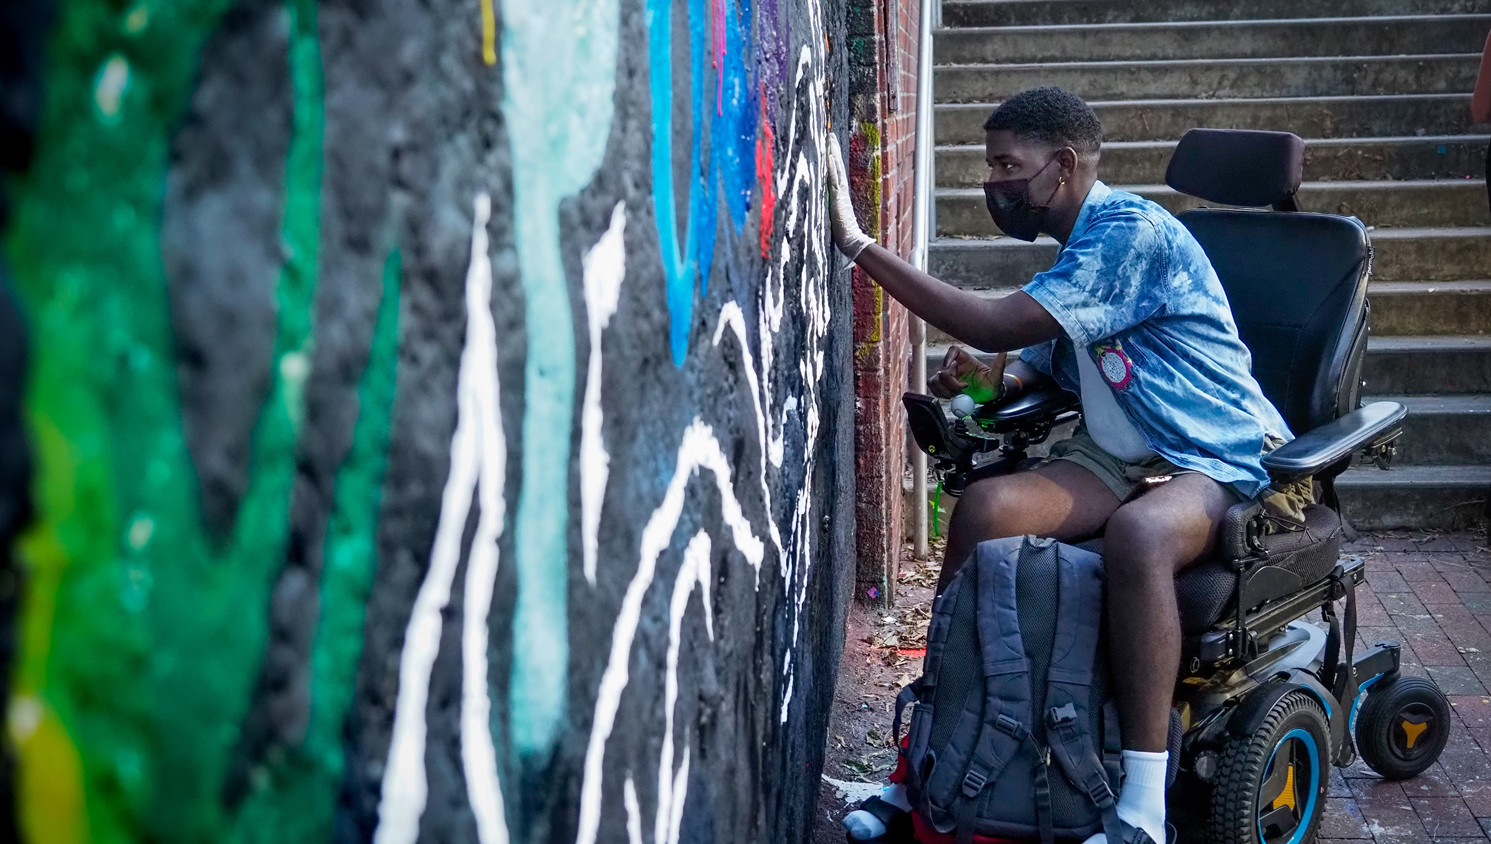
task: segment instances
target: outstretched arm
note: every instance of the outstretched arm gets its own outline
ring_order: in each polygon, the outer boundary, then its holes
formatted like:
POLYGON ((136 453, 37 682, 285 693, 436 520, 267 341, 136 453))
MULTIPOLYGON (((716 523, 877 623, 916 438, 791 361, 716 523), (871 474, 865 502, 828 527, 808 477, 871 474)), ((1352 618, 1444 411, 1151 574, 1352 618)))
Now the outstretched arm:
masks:
POLYGON ((847 174, 836 141, 829 145, 829 183, 831 195, 831 221, 835 242, 839 249, 862 268, 894 298, 923 320, 964 343, 987 352, 1009 351, 1057 337, 1061 331, 1060 325, 1039 303, 1021 291, 997 300, 985 299, 941 281, 922 271, 875 243, 858 227, 848 186, 847 174))
POLYGON ((1060 324, 1028 294, 1017 292, 997 300, 985 299, 941 281, 916 269, 907 262, 877 244, 872 244, 858 255, 856 262, 894 298, 928 323, 962 342, 986 352, 1003 352, 1046 341, 1060 335, 1060 324))

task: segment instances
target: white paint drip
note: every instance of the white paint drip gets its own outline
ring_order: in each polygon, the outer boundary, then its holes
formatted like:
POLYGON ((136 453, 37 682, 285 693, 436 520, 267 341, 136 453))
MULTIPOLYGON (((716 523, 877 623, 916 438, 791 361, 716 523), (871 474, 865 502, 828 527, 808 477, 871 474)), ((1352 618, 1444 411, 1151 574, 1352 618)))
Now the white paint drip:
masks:
POLYGON ((710 567, 711 541, 707 533, 701 530, 693 537, 684 551, 683 562, 675 579, 670 608, 669 643, 666 657, 664 683, 664 731, 659 763, 658 804, 654 835, 657 842, 667 841, 666 821, 672 817, 672 807, 675 799, 681 806, 685 798, 683 790, 675 793, 673 787, 673 766, 675 710, 678 694, 678 663, 683 620, 693 588, 698 584, 705 607, 705 616, 709 638, 713 640, 712 611, 710 604, 710 567))
MULTIPOLYGON (((743 366, 754 408, 757 424, 758 445, 760 453, 760 486, 765 511, 768 515, 767 521, 768 531, 780 561, 784 554, 780 532, 775 520, 771 515, 773 511, 772 500, 767 474, 767 434, 768 422, 763 406, 761 389, 755 363, 747 339, 743 313, 738 303, 731 301, 723 305, 712 343, 718 347, 727 327, 731 329, 736 338, 743 360, 743 366)), ((773 464, 779 468, 781 464, 781 452, 778 448, 773 464)))
POLYGON ((490 214, 490 196, 481 193, 475 200, 471 262, 466 282, 467 332, 459 369, 457 395, 458 419, 451 445, 451 467, 443 493, 440 517, 426 576, 415 599, 402 650, 392 740, 382 785, 375 841, 381 844, 408 844, 416 840, 428 790, 424 760, 427 729, 426 720, 430 675, 439 647, 443 611, 448 602, 474 491, 479 485, 480 511, 467 572, 462 635, 463 671, 461 722, 462 756, 468 794, 482 844, 506 844, 509 838, 491 734, 487 673, 487 618, 498 561, 497 541, 504 529, 506 446, 499 413, 495 326, 490 312, 492 277, 486 229, 490 214))
POLYGON ((583 402, 580 453, 580 477, 583 571, 591 586, 595 586, 600 521, 609 474, 609 455, 603 439, 602 384, 602 336, 618 306, 620 289, 625 276, 625 253, 624 234, 627 217, 624 201, 617 203, 612 212, 609 228, 583 258, 584 289, 587 305, 590 345, 586 386, 583 402))
MULTIPOLYGON (((469 390, 476 415, 472 425, 477 435, 479 466, 477 493, 480 509, 467 566, 464 594, 462 645, 461 753, 467 791, 481 844, 507 844, 509 837, 490 724, 491 706, 488 673, 488 619, 499 559, 498 541, 505 527, 506 502, 504 495, 507 453, 500 412, 496 330, 491 312, 492 275, 486 231, 489 202, 484 195, 478 201, 471 268, 467 283, 467 333, 458 390, 469 390)), ((465 517, 456 529, 465 530, 465 517)))
POLYGON ((641 824, 640 807, 633 778, 629 773, 624 783, 624 802, 627 815, 627 827, 629 844, 643 844, 641 824))
POLYGON ((685 791, 689 773, 690 763, 690 747, 685 744, 682 760, 674 782, 674 793, 679 796, 674 800, 669 821, 666 844, 679 844, 684 803, 682 796, 685 791))
POLYGON ((622 694, 628 684, 630 656, 641 615, 643 599, 654 578, 658 559, 670 544, 682 514, 688 482, 700 470, 712 472, 720 495, 722 519, 731 532, 735 546, 758 572, 764 557, 764 544, 754 534, 730 485, 731 467, 710 427, 696 419, 683 434, 674 473, 660 505, 654 510, 642 532, 639 564, 624 596, 614 629, 608 663, 597 690, 595 713, 584 766, 576 844, 595 844, 600 821, 605 747, 613 729, 622 694))

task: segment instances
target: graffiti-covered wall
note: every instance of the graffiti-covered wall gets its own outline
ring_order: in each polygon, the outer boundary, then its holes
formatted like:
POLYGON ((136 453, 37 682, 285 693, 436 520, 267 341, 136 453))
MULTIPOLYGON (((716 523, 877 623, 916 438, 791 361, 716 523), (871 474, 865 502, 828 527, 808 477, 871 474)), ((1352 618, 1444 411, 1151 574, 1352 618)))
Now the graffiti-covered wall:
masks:
POLYGON ((16 546, 22 586, 8 723, 19 766, 13 803, 28 841, 786 841, 800 840, 809 821, 853 570, 852 397, 848 278, 829 242, 821 176, 827 142, 848 123, 842 7, 824 0, 77 0, 60 5, 50 33, 34 160, 11 184, 3 257, 31 336, 26 425, 35 460, 35 518, 16 546))

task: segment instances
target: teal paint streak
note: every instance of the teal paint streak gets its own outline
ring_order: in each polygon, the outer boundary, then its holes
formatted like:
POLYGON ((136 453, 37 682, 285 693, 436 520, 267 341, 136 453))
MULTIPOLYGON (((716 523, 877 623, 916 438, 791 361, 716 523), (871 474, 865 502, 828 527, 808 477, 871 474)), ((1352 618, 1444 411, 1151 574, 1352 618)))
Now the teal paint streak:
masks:
POLYGON ((151 602, 149 610, 155 646, 149 670, 157 699, 173 701, 153 712, 157 740, 153 760, 154 792, 145 837, 166 840, 216 839, 225 823, 220 798, 226 766, 253 693, 255 672, 242 667, 260 664, 267 640, 269 595, 285 557, 297 446, 303 417, 304 370, 294 360, 309 362, 313 345, 314 302, 318 278, 324 111, 324 88, 314 0, 285 0, 291 23, 289 56, 293 93, 293 133, 286 164, 286 202, 282 231, 288 257, 276 285, 277 324, 272 383, 268 400, 260 411, 251 446, 250 479, 228 546, 211 558, 157 562, 154 591, 171 599, 151 602), (194 737, 184 732, 188 723, 196 728, 194 737), (186 808, 201 807, 193 817, 186 808))
POLYGON ((323 566, 319 590, 319 616, 310 658, 310 715, 303 743, 273 757, 265 767, 261 783, 240 808, 224 841, 240 844, 332 840, 335 808, 340 794, 345 765, 344 727, 354 696, 357 670, 363 647, 365 616, 377 563, 377 526, 389 444, 397 370, 400 255, 395 249, 385 261, 382 292, 369 355, 358 389, 358 411, 351 448, 337 474, 333 506, 323 551, 323 566))
POLYGON ((336 800, 342 769, 342 728, 354 695, 356 674, 362 651, 367 603, 377 565, 377 529, 391 436, 398 364, 401 254, 396 248, 385 261, 382 294, 368 362, 359 391, 359 414, 354 429, 353 445, 337 482, 333 514, 325 547, 321 590, 321 617, 312 652, 311 714, 306 749, 320 753, 334 773, 326 798, 328 811, 336 800))
POLYGON ((567 616, 569 471, 576 379, 576 348, 570 289, 563 269, 558 216, 559 203, 585 187, 601 164, 612 121, 619 20, 617 0, 558 0, 546 3, 503 0, 504 113, 511 141, 517 253, 524 294, 527 335, 524 394, 522 482, 515 521, 515 567, 519 583, 512 623, 511 730, 513 745, 522 756, 550 751, 564 715, 568 656, 567 616))

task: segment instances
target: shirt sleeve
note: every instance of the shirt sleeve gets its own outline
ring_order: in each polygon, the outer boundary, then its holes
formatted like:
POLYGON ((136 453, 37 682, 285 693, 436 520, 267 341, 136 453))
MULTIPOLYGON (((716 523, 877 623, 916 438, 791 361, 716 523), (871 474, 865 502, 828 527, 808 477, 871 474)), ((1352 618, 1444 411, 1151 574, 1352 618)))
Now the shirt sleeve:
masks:
POLYGON ((1159 312, 1165 304, 1168 291, 1168 257, 1162 238, 1153 223, 1137 214, 1116 214, 1093 223, 1079 237, 1066 245, 1053 268, 1035 276, 1023 289, 1055 318, 1073 343, 1083 348, 1138 324, 1159 312))
POLYGON ((1053 352, 1055 343, 1055 339, 1033 346, 1025 347, 1018 358, 1048 377, 1053 376, 1053 352))

